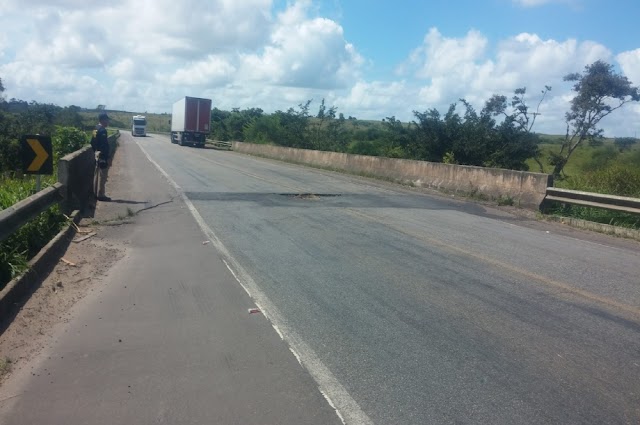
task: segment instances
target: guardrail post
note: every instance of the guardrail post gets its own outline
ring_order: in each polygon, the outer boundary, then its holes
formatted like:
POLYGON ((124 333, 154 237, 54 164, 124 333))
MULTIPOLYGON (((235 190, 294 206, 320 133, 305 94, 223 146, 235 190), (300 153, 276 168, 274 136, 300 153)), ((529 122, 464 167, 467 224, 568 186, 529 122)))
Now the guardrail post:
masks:
POLYGON ((58 161, 58 180, 63 186, 61 192, 63 199, 61 203, 61 206, 63 213, 68 214, 72 211, 72 194, 69 183, 70 180, 69 175, 69 162, 63 158, 58 161))

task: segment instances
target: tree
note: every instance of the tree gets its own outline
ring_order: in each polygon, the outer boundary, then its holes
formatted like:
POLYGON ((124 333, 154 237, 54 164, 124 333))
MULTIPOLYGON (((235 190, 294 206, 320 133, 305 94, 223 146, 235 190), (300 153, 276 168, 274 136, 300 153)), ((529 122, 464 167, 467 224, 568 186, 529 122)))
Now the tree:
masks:
POLYGON ((561 147, 560 152, 551 156, 551 162, 554 166, 553 175, 559 178, 572 153, 587 140, 602 138, 603 130, 598 127, 601 120, 629 102, 640 101, 640 92, 638 88, 631 85, 630 81, 624 76, 616 73, 612 65, 599 60, 585 67, 583 74, 575 73, 564 76, 564 81, 575 82, 573 90, 576 94, 571 103, 571 108, 566 114, 566 134, 561 147))
POLYGON ((488 167, 527 170, 526 160, 538 154, 537 136, 531 133, 532 124, 523 98, 525 90, 520 88, 511 103, 515 112, 507 113, 507 97, 495 95, 487 101, 481 111, 477 112, 470 103, 463 99, 459 99, 465 108, 465 113, 461 117, 456 111, 456 104, 452 104, 443 118, 435 108, 423 113, 413 111, 416 119, 412 128, 414 137, 410 138, 407 147, 407 157, 422 160, 488 167), (502 122, 498 124, 494 118, 498 115, 504 115, 502 122))
POLYGON ((637 143, 638 139, 637 139, 633 137, 623 137, 619 138, 615 138, 614 141, 615 146, 619 149, 620 152, 631 149, 632 146, 637 143))
MULTIPOLYGON (((393 116, 382 120, 385 132, 381 135, 382 144, 380 151, 380 155, 387 157, 404 157, 407 150, 411 151, 413 148, 416 152, 418 143, 416 139, 417 133, 414 123, 404 124, 393 116)), ((421 159, 416 156, 406 155, 415 159, 421 159)))
POLYGON ((312 146, 307 135, 310 115, 309 114, 310 99, 306 103, 298 105, 298 111, 290 107, 286 112, 280 111, 276 111, 273 115, 277 116, 277 121, 281 127, 281 132, 280 139, 276 142, 282 146, 309 149, 312 146))
MULTIPOLYGON (((495 116, 500 115, 504 115, 505 119, 505 123, 514 125, 517 131, 529 144, 533 142, 537 145, 537 137, 532 132, 533 127, 537 118, 540 114, 540 108, 548 92, 552 90, 551 86, 546 85, 541 92, 542 95, 535 111, 531 113, 525 99, 526 91, 526 87, 519 88, 514 91, 514 95, 511 100, 511 105, 512 109, 511 113, 507 113, 507 100, 505 96, 499 95, 495 95, 485 103, 485 110, 495 116)), ((538 165, 540 172, 544 172, 544 168, 540 158, 540 151, 536 146, 534 155, 532 156, 538 165)), ((508 130, 504 125, 502 130, 508 130)))

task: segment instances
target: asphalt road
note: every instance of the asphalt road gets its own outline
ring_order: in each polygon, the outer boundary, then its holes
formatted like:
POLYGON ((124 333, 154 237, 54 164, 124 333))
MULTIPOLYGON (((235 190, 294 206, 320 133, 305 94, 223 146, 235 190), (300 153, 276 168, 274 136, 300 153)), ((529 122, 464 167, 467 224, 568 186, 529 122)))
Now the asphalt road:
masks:
MULTIPOLYGON (((168 137, 158 135, 135 140, 158 169, 151 177, 173 187, 182 206, 212 242, 210 256, 222 260, 237 281, 251 296, 302 364, 347 423, 414 424, 638 424, 640 418, 640 245, 535 223, 484 206, 426 194, 380 182, 221 151, 180 147, 169 143, 168 137)), ((189 274, 202 274, 203 260, 176 263, 172 267, 191 267, 189 274)), ((316 423, 325 423, 329 416, 319 405, 316 423)), ((168 233, 178 232, 168 215, 163 222, 168 233)), ((308 387, 304 377, 296 377, 297 386, 308 387)), ((190 351, 194 357, 201 355, 198 346, 190 351)), ((136 271, 145 274, 154 264, 136 271)))
MULTIPOLYGON (((378 424, 468 423, 505 424, 524 423, 639 423, 640 419, 640 260, 638 248, 582 240, 518 223, 477 205, 454 202, 442 197, 428 196, 357 178, 225 152, 176 147, 160 136, 139 141, 140 145, 184 193, 249 283, 276 315, 275 323, 291 335, 290 342, 310 364, 321 363, 341 385, 335 395, 339 400, 345 392, 362 409, 352 417, 357 421, 361 413, 378 424)), ((332 382, 317 374, 322 388, 332 396, 332 382)), ((353 404, 338 404, 348 418, 353 404)))

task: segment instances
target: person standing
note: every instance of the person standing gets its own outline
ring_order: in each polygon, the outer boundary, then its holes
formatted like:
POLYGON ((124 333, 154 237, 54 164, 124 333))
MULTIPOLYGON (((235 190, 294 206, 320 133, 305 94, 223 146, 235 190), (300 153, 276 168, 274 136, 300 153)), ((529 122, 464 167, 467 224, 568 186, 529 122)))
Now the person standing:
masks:
POLYGON ((94 189, 97 188, 97 199, 100 201, 110 201, 111 199, 105 194, 106 182, 108 178, 108 172, 110 155, 107 130, 106 129, 109 124, 110 118, 105 112, 101 112, 98 116, 99 123, 93 133, 91 145, 95 153, 96 165, 94 180, 94 189))

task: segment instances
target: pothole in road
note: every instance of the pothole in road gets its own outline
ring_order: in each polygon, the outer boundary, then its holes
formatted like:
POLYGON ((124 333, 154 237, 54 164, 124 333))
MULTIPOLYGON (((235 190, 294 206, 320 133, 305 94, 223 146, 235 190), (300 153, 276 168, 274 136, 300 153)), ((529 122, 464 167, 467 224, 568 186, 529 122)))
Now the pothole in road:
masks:
POLYGON ((315 193, 281 193, 278 195, 301 200, 317 200, 323 198, 334 197, 338 197, 342 194, 337 194, 315 193))

